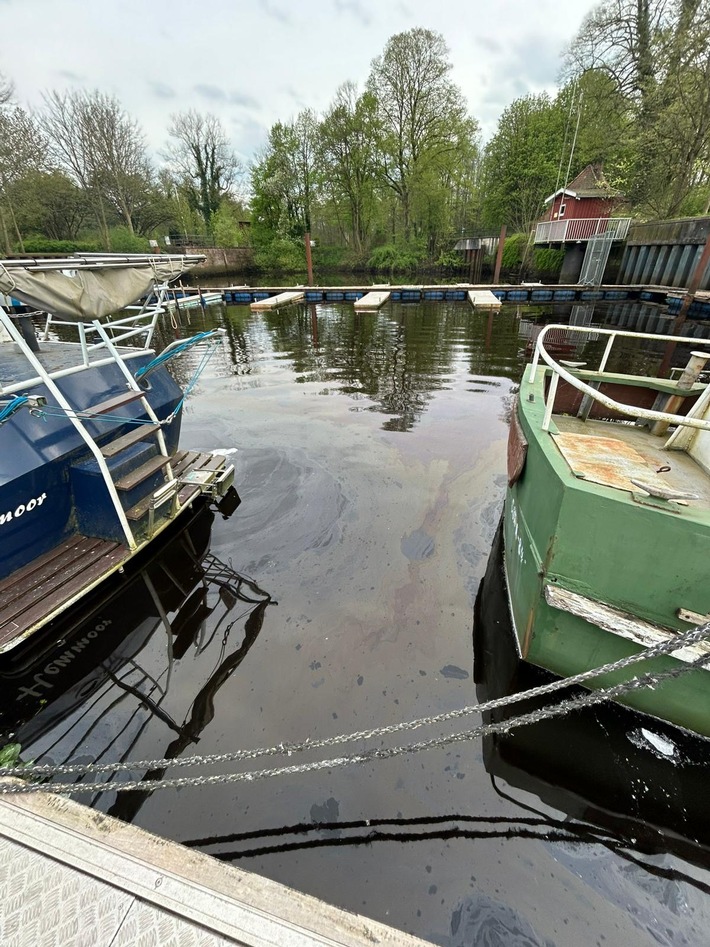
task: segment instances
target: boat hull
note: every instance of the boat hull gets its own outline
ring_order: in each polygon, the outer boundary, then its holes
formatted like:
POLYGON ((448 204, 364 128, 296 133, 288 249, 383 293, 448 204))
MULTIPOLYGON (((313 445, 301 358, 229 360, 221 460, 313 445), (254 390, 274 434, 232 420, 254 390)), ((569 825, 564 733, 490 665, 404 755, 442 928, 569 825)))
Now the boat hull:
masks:
MULTIPOLYGON (((0 426, 0 542, 3 552, 0 562, 0 580, 53 548, 83 525, 77 506, 83 506, 99 524, 91 534, 122 539, 106 487, 101 477, 81 476, 86 466, 95 463, 88 448, 69 419, 51 408, 54 400, 43 384, 31 388, 31 394, 48 399, 48 411, 44 416, 36 417, 26 408, 18 410, 0 426)), ((82 410, 126 391, 125 378, 115 363, 90 368, 57 380, 57 384, 69 403, 82 410)), ((109 416, 101 416, 84 422, 89 433, 101 447, 132 430, 135 423, 150 421, 140 403, 136 401, 114 409, 109 416)), ((151 374, 147 400, 159 418, 168 417, 177 405, 183 393, 164 366, 151 374)), ((177 450, 181 419, 179 414, 164 430, 168 453, 177 450)), ((133 372, 150 361, 153 353, 147 352, 130 360, 133 372)), ((130 505, 131 497, 126 495, 126 506, 130 505)))
MULTIPOLYGON (((592 616, 607 605, 666 635, 691 628, 678 619, 679 607, 703 614, 708 612, 706 571, 708 536, 707 525, 651 503, 645 504, 625 491, 603 487, 575 477, 548 433, 541 430, 542 397, 523 384, 510 438, 525 446, 513 444, 510 457, 518 457, 517 469, 509 471, 510 484, 505 499, 503 530, 505 569, 510 611, 521 658, 564 678, 644 651, 644 643, 610 631, 592 616), (584 617, 549 602, 568 593, 592 604, 591 616, 584 617)), ((680 677, 650 688, 635 690, 621 698, 622 703, 705 736, 710 736, 710 671, 685 669, 680 677)), ((688 667, 674 657, 661 656, 623 671, 596 678, 589 686, 604 687, 626 681, 635 674, 688 667)))
MULTIPOLYGON (((618 704, 605 703, 502 733, 489 734, 483 738, 483 759, 488 772, 576 819, 606 828, 624 838, 633 838, 637 850, 675 853, 698 864, 710 865, 710 827, 706 815, 706 771, 709 746, 708 740, 618 704)), ((477 596, 474 615, 474 678, 480 703, 526 691, 550 683, 557 676, 520 659, 519 646, 512 625, 504 571, 502 522, 496 535, 486 571, 477 596)), ((565 688, 555 695, 526 699, 484 715, 484 723, 502 721, 586 692, 581 688, 565 688)))

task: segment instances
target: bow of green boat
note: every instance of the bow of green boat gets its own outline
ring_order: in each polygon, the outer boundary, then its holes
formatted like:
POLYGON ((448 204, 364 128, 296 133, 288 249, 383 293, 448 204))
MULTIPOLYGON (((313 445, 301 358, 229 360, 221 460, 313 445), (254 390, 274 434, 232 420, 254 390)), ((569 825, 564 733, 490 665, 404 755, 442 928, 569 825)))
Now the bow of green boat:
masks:
MULTIPOLYGON (((521 657, 564 677, 592 669, 662 643, 708 619, 710 612, 708 567, 710 544, 710 388, 702 379, 710 353, 692 352, 688 366, 677 379, 631 373, 627 366, 662 357, 666 346, 695 342, 691 339, 567 326, 548 326, 540 333, 532 363, 526 367, 511 425, 508 453, 509 484, 504 513, 505 568, 511 613, 521 657), (562 361, 551 354, 560 350, 589 361, 562 361), (624 372, 607 370, 614 358, 624 372), (622 336, 625 353, 613 351, 622 336), (633 355, 634 345, 644 357, 633 355)), ((682 674, 653 688, 641 688, 625 695, 624 704, 710 737, 710 672, 686 666, 710 655, 710 642, 702 641, 676 651, 673 657, 655 657, 639 666, 639 671, 681 668, 682 674)), ((612 685, 631 676, 629 671, 595 679, 593 686, 612 685)))

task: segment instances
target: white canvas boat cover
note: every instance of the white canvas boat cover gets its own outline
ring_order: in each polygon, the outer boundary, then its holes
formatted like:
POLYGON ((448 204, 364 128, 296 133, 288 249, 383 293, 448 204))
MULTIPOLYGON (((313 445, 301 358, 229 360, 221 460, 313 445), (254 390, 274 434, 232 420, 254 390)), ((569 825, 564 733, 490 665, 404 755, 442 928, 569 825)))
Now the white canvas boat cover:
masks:
POLYGON ((176 278, 200 261, 199 257, 170 256, 114 259, 107 255, 94 258, 89 257, 69 258, 60 262, 53 260, 18 265, 18 261, 0 262, 0 291, 16 298, 27 305, 62 318, 80 321, 89 321, 117 312, 150 292, 155 286, 176 278))

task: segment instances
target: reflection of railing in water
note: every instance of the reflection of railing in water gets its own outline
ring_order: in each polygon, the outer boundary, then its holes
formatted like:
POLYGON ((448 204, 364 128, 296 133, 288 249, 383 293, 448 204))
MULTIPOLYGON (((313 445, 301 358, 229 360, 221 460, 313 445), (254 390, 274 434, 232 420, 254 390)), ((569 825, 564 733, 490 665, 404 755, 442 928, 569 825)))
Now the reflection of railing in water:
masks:
MULTIPOLYGON (((249 577, 242 575, 211 553, 196 550, 187 529, 161 555, 130 581, 119 597, 99 607, 101 616, 129 614, 128 626, 120 635, 118 624, 105 623, 115 636, 110 654, 87 666, 88 650, 80 671, 78 658, 71 665, 65 688, 58 677, 52 678, 55 689, 50 692, 32 684, 52 662, 66 653, 72 642, 85 640, 85 631, 98 621, 96 609, 54 653, 41 652, 41 664, 22 666, 20 679, 7 678, 5 686, 17 684, 17 692, 26 691, 32 699, 16 702, 12 712, 30 714, 18 723, 10 721, 24 750, 38 762, 49 760, 56 764, 77 762, 89 755, 97 764, 109 759, 119 763, 126 761, 153 720, 166 727, 175 736, 164 754, 166 758, 176 757, 195 740, 214 717, 214 696, 246 657, 261 631, 267 606, 274 603, 270 595, 249 577), (211 665, 210 646, 221 633, 216 664, 192 701, 182 721, 166 706, 174 664, 193 647, 196 661, 205 652, 211 665), (166 635, 164 651, 151 646, 162 626, 166 635), (243 634, 228 652, 237 623, 244 620, 243 634), (149 662, 162 654, 162 664, 154 671, 149 662), (210 615, 216 620, 206 627, 210 615)), ((137 811, 146 793, 124 793, 119 805, 124 813, 137 811)), ((146 772, 145 780, 160 778, 160 774, 146 772)), ((114 772, 106 772, 105 781, 116 777, 114 772)), ((83 776, 76 777, 77 786, 87 779, 83 776)), ((203 511, 211 523, 211 512, 203 511)))

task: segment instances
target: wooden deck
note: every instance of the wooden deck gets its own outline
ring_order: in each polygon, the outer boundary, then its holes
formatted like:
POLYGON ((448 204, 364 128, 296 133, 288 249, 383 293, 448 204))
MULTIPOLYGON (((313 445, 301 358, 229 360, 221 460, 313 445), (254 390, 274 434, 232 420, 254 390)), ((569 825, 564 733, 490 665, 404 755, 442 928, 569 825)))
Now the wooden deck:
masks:
POLYGON ((28 634, 45 616, 62 609, 129 558, 129 548, 118 543, 75 534, 45 554, 0 582, 0 652, 7 650, 28 634))

